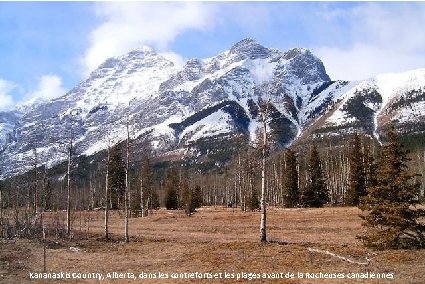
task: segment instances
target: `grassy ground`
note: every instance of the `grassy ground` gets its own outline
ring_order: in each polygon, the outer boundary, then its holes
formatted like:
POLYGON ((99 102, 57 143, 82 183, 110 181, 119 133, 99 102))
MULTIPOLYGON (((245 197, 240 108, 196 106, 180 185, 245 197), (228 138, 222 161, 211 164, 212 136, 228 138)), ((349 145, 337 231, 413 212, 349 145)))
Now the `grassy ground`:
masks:
MULTIPOLYGON (((362 246, 355 236, 362 232, 361 221, 358 217, 359 211, 355 208, 291 209, 268 209, 268 238, 272 243, 264 245, 259 243, 259 224, 260 214, 256 212, 243 213, 236 209, 226 208, 203 208, 189 218, 179 211, 160 210, 145 218, 131 218, 130 223, 130 234, 131 242, 127 244, 122 242, 124 220, 116 212, 112 213, 110 230, 113 240, 106 242, 101 239, 103 228, 103 212, 75 213, 73 225, 75 233, 72 241, 57 240, 51 235, 47 252, 47 272, 102 273, 103 277, 112 272, 135 274, 135 279, 120 279, 88 280, 72 279, 60 281, 66 283, 271 283, 425 283, 425 250, 370 251, 362 246), (360 276, 366 276, 358 273, 377 273, 393 277, 393 279, 348 279, 351 273, 356 273, 360 276), (308 273, 319 277, 321 273, 339 274, 345 279, 316 279, 306 278, 308 273), (196 277, 195 272, 202 273, 203 279, 172 279, 173 273, 187 273, 185 278, 196 277), (349 262, 323 252, 327 251, 357 262, 366 262, 367 257, 371 258, 370 264, 365 265, 349 262), (142 279, 137 276, 159 276, 160 272, 168 275, 169 279, 142 279), (309 247, 321 251, 308 251, 309 247), (298 273, 303 273, 304 278, 300 278, 298 273), (259 275, 269 279, 258 279, 259 275), (294 273, 291 280, 288 273, 294 273), (206 279, 206 277, 216 277, 216 279, 206 279), (278 276, 282 279, 270 279, 278 276)), ((25 240, 0 240, 0 283, 54 283, 58 281, 30 279, 30 272, 43 272, 43 248, 40 242, 25 240)))

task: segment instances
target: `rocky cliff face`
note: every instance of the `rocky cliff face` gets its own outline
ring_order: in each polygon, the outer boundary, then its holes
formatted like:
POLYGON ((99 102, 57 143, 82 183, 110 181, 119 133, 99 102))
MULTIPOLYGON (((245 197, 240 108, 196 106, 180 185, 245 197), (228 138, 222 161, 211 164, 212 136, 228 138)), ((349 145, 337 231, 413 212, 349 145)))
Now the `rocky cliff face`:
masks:
POLYGON ((40 162, 52 165, 66 159, 66 149, 72 139, 76 155, 91 155, 126 138, 126 124, 129 123, 130 135, 134 139, 148 135, 152 145, 159 154, 180 149, 182 153, 200 155, 193 146, 196 141, 214 138, 211 143, 220 143, 221 139, 242 135, 246 139, 254 139, 259 125, 259 111, 268 101, 270 113, 269 126, 278 144, 287 145, 302 137, 306 130, 317 135, 336 135, 354 131, 363 131, 379 138, 380 129, 390 122, 396 122, 414 131, 425 131, 419 122, 423 122, 425 113, 425 69, 400 74, 379 76, 362 82, 331 81, 322 62, 307 49, 295 48, 285 52, 264 47, 252 39, 244 39, 226 51, 212 58, 189 60, 182 68, 178 68, 170 61, 145 46, 120 57, 108 59, 85 80, 65 95, 51 101, 35 104, 28 104, 13 112, 0 113, 1 173, 5 176, 29 170, 35 151, 40 162))

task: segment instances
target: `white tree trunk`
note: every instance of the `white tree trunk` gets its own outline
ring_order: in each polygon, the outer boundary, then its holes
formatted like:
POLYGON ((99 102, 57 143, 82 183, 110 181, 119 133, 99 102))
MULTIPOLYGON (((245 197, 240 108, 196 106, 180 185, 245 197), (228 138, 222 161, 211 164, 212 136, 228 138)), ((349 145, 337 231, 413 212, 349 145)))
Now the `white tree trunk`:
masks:
POLYGON ((109 142, 108 140, 107 157, 106 171, 105 190, 105 205, 104 232, 104 236, 107 241, 109 238, 108 224, 109 220, 109 202, 108 198, 109 194, 109 180, 108 182, 109 176, 109 171, 110 153, 110 149, 109 142))
POLYGON ((47 201, 49 198, 51 194, 50 192, 48 197, 47 192, 47 188, 48 176, 47 161, 44 166, 44 171, 42 187, 42 198, 43 210, 42 208, 43 212, 47 206, 48 206, 47 201))
POLYGON ((141 212, 141 216, 144 217, 145 217, 145 213, 144 198, 144 192, 143 175, 143 171, 142 174, 140 185, 140 200, 141 212))
POLYGON ((38 187, 38 177, 37 166, 38 162, 37 157, 37 152, 35 147, 34 150, 34 172, 35 176, 34 177, 34 217, 37 213, 38 197, 37 185, 38 187))
POLYGON ((242 190, 242 175, 241 160, 240 153, 238 153, 238 169, 237 167, 238 174, 237 178, 238 178, 237 182, 238 182, 239 195, 239 199, 240 205, 241 210, 245 210, 244 209, 242 190))
POLYGON ((67 235, 69 238, 71 231, 71 211, 70 200, 71 196, 70 191, 71 178, 70 177, 71 167, 71 163, 72 143, 72 139, 71 139, 69 148, 68 153, 68 157, 67 176, 67 221, 67 235))
POLYGON ((41 213, 42 232, 43 250, 43 272, 46 273, 47 271, 47 263, 46 246, 46 237, 45 226, 45 222, 43 216, 43 210, 41 213))
POLYGON ((92 174, 90 174, 89 187, 89 193, 90 197, 89 195, 90 200, 89 203, 88 210, 93 210, 94 206, 94 193, 93 184, 92 180, 93 178, 92 174))
POLYGON ((2 194, 2 190, 0 187, 0 225, 3 225, 3 203, 2 194))
POLYGON ((125 233, 124 231, 125 242, 129 242, 129 235, 128 231, 129 219, 129 122, 127 117, 127 121, 126 128, 127 132, 126 151, 126 158, 125 179, 125 195, 124 200, 125 220, 125 233))
POLYGON ((267 135, 266 122, 265 115, 263 112, 262 116, 263 124, 263 129, 262 162, 262 169, 261 190, 261 212, 260 233, 260 241, 263 242, 267 242, 266 225, 266 203, 265 196, 266 198, 265 181, 265 177, 266 157, 267 135))

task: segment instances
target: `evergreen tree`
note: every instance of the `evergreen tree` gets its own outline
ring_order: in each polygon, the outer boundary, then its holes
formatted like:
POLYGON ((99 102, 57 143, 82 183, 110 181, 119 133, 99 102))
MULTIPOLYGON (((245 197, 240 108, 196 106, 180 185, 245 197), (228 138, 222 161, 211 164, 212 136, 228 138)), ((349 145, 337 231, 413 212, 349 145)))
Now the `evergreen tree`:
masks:
POLYGON ((193 195, 190 189, 187 181, 187 177, 183 177, 180 188, 181 190, 181 201, 180 203, 183 208, 184 208, 186 215, 191 216, 191 215, 195 210, 193 199, 193 195))
POLYGON ((360 197, 366 195, 365 173, 364 156, 362 151, 362 147, 360 137, 355 133, 353 144, 353 148, 351 150, 349 158, 350 169, 349 182, 349 186, 345 198, 345 204, 348 205, 355 205, 355 206, 359 204, 360 197))
POLYGON ((51 210, 52 208, 52 197, 53 187, 50 180, 47 180, 44 190, 42 193, 43 206, 44 210, 51 210))
POLYGON ((109 192, 109 198, 111 206, 110 209, 118 209, 123 200, 126 185, 125 182, 125 164, 122 158, 121 148, 117 145, 111 149, 111 154, 109 162, 108 171, 108 181, 110 189, 109 192))
POLYGON ((174 210, 178 209, 178 201, 177 188, 179 184, 179 181, 178 176, 176 170, 173 168, 168 171, 167 175, 166 184, 166 188, 165 205, 168 210, 174 210))
POLYGON ((194 208, 200 208, 203 204, 202 191, 200 186, 196 186, 194 190, 193 191, 193 203, 194 208))
POLYGON ((297 158, 295 152, 289 149, 288 149, 286 153, 285 170, 284 174, 283 189, 283 200, 285 207, 293 208, 297 206, 299 202, 300 194, 298 184, 297 158))
POLYGON ((152 190, 151 195, 150 206, 149 204, 150 209, 152 209, 156 210, 160 208, 160 203, 158 194, 156 190, 152 190))
POLYGON ((368 195, 362 198, 359 208, 365 213, 360 217, 364 220, 363 224, 367 229, 366 234, 359 237, 366 246, 379 249, 394 248, 412 248, 425 247, 425 224, 418 222, 418 218, 425 217, 425 211, 414 207, 418 203, 420 192, 420 184, 413 181, 415 175, 409 174, 407 164, 408 160, 407 153, 399 142, 396 134, 392 128, 388 133, 388 143, 384 146, 382 155, 377 172, 377 180, 376 185, 367 188, 368 195))
POLYGON ((364 154, 363 152, 364 160, 364 166, 365 182, 365 186, 366 190, 365 194, 367 194, 367 188, 374 186, 377 184, 377 164, 373 155, 374 154, 370 152, 370 148, 368 145, 364 145, 364 154))
POLYGON ((252 211, 254 211, 260 209, 260 202, 257 190, 253 189, 249 198, 248 203, 248 208, 252 211))
POLYGON ((140 191, 141 195, 140 196, 140 206, 143 212, 142 211, 142 216, 146 216, 148 211, 148 209, 152 209, 151 204, 147 203, 151 203, 153 191, 152 189, 153 179, 153 175, 149 157, 146 154, 143 159, 143 161, 141 171, 141 182, 140 187, 141 185, 140 191))
POLYGON ((314 145, 311 151, 310 156, 308 168, 308 182, 302 194, 301 199, 303 206, 308 207, 321 207, 329 201, 329 197, 326 185, 324 178, 322 167, 322 163, 320 159, 319 154, 315 145, 314 145))

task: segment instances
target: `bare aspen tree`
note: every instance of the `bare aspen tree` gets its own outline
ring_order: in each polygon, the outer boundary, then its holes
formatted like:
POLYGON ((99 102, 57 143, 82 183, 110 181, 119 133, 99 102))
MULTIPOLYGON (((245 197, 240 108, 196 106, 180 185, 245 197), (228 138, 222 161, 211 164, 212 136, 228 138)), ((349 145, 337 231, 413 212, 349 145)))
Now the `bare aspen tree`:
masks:
POLYGON ((238 152, 237 174, 238 172, 237 179, 238 186, 239 192, 239 196, 240 206, 241 210, 244 210, 244 198, 242 192, 242 174, 241 161, 240 152, 239 154, 238 152))
POLYGON ((31 186, 27 186, 27 192, 26 211, 29 212, 30 212, 31 208, 32 201, 30 200, 32 199, 31 195, 32 191, 32 187, 31 186))
MULTIPOLYGON (((3 180, 1 178, 0 180, 0 232, 3 233, 3 195, 2 197, 3 189, 3 183, 2 185, 3 180)), ((0 235, 4 237, 4 235, 2 234, 0 235)), ((0 172, 1 174, 1 170, 0 172)))
POLYGON ((70 203, 71 195, 71 176, 70 178, 71 168, 72 148, 72 144, 73 142, 71 137, 68 151, 68 156, 67 175, 67 204, 66 208, 67 218, 67 236, 69 237, 71 233, 71 207, 70 203))
POLYGON ((129 242, 129 235, 128 231, 129 219, 129 141, 130 137, 129 130, 129 118, 127 115, 126 129, 127 133, 126 148, 126 157, 125 178, 125 193, 124 200, 125 220, 125 233, 124 231, 125 238, 125 242, 129 242))
POLYGON ((48 175, 47 162, 44 166, 43 180, 42 183, 42 198, 43 198, 42 202, 43 206, 43 210, 44 210, 48 207, 49 207, 47 203, 48 199, 47 184, 48 175))
POLYGON ((247 178, 247 173, 245 159, 242 161, 242 164, 240 160, 238 161, 240 169, 241 181, 241 210, 244 212, 248 211, 247 210, 247 202, 246 198, 247 190, 247 183, 248 185, 247 178))
POLYGON ((214 179, 213 189, 214 195, 214 209, 216 209, 217 205, 217 183, 216 185, 217 181, 217 174, 215 174, 214 179))
POLYGON ((71 113, 70 124, 70 131, 69 142, 67 152, 68 157, 67 170, 67 191, 66 212, 66 217, 67 229, 66 233, 69 238, 71 234, 71 174, 72 158, 74 131, 73 133, 74 117, 75 113, 71 113))
POLYGON ((93 175, 94 174, 90 173, 89 182, 89 200, 88 211, 93 210, 94 206, 94 199, 95 191, 93 187, 93 175))
MULTIPOLYGON (((51 156, 51 153, 52 149, 49 149, 47 153, 47 154, 44 155, 44 162, 43 167, 44 167, 41 192, 42 196, 42 207, 43 211, 47 209, 53 209, 52 190, 50 186, 49 179, 49 175, 48 177, 49 172, 48 163, 51 156)), ((46 136, 49 143, 51 142, 55 143, 58 142, 54 140, 50 134, 50 131, 48 127, 47 130, 46 136)), ((44 123, 42 123, 43 129, 44 127, 44 123)))
POLYGON ((266 225, 266 211, 265 188, 265 178, 266 156, 267 134, 267 127, 266 116, 264 112, 265 111, 262 111, 261 116, 263 127, 262 156, 262 160, 261 183, 261 199, 260 203, 261 209, 260 235, 260 241, 263 242, 267 242, 266 225))
POLYGON ((16 185, 16 187, 13 205, 13 210, 15 227, 18 227, 19 221, 19 203, 19 196, 20 190, 19 185, 16 185))
POLYGON ((267 138, 267 125, 269 114, 270 108, 269 110, 270 98, 266 103, 264 109, 259 108, 261 109, 260 116, 263 130, 262 143, 262 158, 261 181, 261 197, 260 204, 261 208, 260 233, 260 241, 263 243, 267 242, 266 223, 267 206, 266 201, 266 161, 268 141, 267 138))
POLYGON ((38 192, 37 188, 38 184, 38 174, 37 167, 38 163, 37 154, 37 150, 34 146, 33 152, 34 152, 34 190, 34 197, 33 195, 34 201, 33 199, 34 207, 34 215, 38 214, 37 213, 38 192))
POLYGON ((42 232, 43 250, 43 272, 46 273, 47 271, 47 259, 46 244, 46 240, 45 223, 43 214, 43 210, 41 213, 42 232))
POLYGON ((107 241, 109 238, 108 224, 109 220, 109 173, 110 153, 110 144, 109 139, 108 137, 107 157, 106 164, 106 168, 105 187, 105 201, 104 230, 104 237, 107 241))
POLYGON ((145 187, 146 181, 144 180, 148 178, 145 175, 144 169, 144 165, 142 165, 140 173, 140 201, 141 217, 145 217, 145 201, 144 203, 145 195, 144 197, 145 191, 145 187))
POLYGON ((279 187, 280 181, 277 166, 275 161, 273 164, 274 182, 274 188, 275 190, 273 196, 272 194, 272 198, 274 206, 281 200, 279 200, 280 192, 280 185, 279 187))
POLYGON ((140 200, 141 212, 141 216, 144 217, 145 217, 144 199, 144 178, 145 177, 141 176, 140 183, 140 200))
POLYGON ((3 225, 3 199, 2 195, 3 191, 2 184, 1 185, 2 181, 1 179, 0 182, 0 225, 3 225))
POLYGON ((88 210, 87 209, 85 218, 86 224, 86 239, 88 239, 89 238, 90 226, 91 217, 90 210, 88 210))

